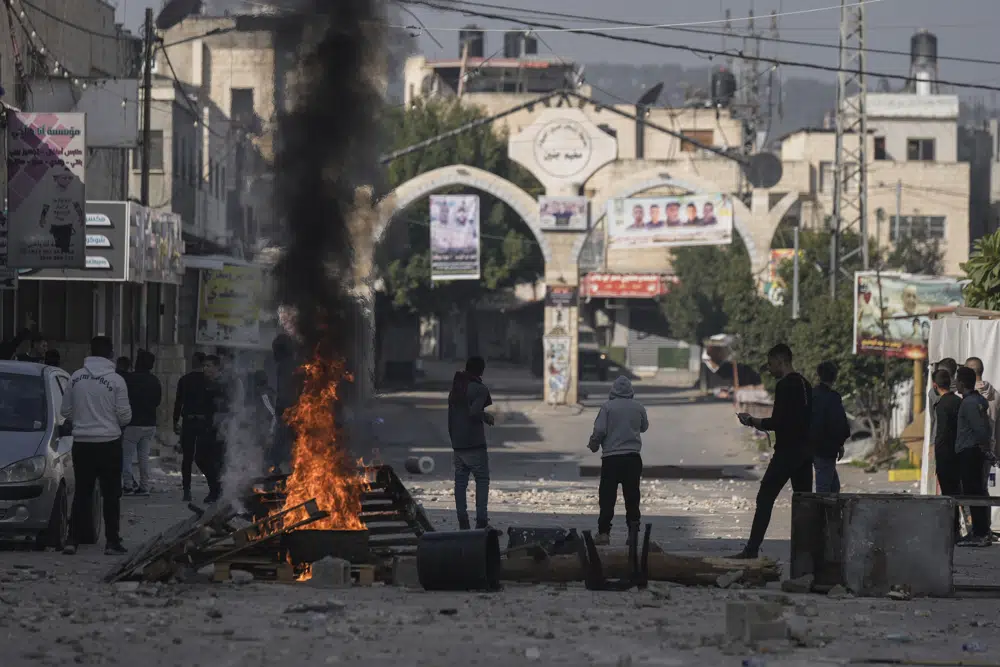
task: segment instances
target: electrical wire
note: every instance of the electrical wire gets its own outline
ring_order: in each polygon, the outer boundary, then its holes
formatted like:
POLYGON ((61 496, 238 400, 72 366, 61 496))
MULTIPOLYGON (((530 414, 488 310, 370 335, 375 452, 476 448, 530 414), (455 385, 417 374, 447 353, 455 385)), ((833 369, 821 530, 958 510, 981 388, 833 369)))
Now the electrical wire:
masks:
MULTIPOLYGON (((614 19, 525 8, 505 7, 505 11, 515 11, 535 15, 561 19, 639 27, 649 27, 638 23, 614 19)), ((765 42, 839 50, 839 44, 834 44, 755 35, 753 39, 765 42)), ((717 37, 726 36, 725 32, 673 25, 675 26, 659 26, 654 28, 717 37)), ((938 55, 936 60, 975 64, 1000 65, 1000 61, 976 58, 938 55)), ((904 56, 910 59, 911 53, 897 50, 866 47, 866 53, 904 56)), ((472 0, 451 0, 456 5, 493 9, 493 5, 472 0)), ((783 15, 780 11, 775 17, 783 15)))
POLYGON ((74 29, 78 31, 89 35, 95 37, 119 41, 130 38, 118 33, 114 34, 101 32, 87 28, 67 19, 58 16, 43 8, 37 6, 27 0, 17 0, 22 5, 56 22, 74 29))
MULTIPOLYGON (((552 24, 525 20, 515 17, 488 12, 472 11, 440 4, 426 0, 400 0, 405 2, 443 11, 457 12, 486 19, 501 20, 516 23, 536 29, 554 29, 564 32, 601 38, 614 41, 644 45, 669 50, 680 50, 713 57, 731 55, 718 50, 679 44, 667 44, 647 39, 611 34, 604 32, 585 29, 567 28, 552 24)), ((738 51, 736 57, 743 60, 763 62, 774 65, 837 73, 848 71, 836 66, 751 55, 738 51)), ((933 79, 931 83, 962 88, 1000 92, 1000 86, 970 82, 960 82, 942 79, 933 79)), ((910 81, 911 77, 907 75, 893 74, 874 71, 867 71, 868 76, 895 80, 910 81)))

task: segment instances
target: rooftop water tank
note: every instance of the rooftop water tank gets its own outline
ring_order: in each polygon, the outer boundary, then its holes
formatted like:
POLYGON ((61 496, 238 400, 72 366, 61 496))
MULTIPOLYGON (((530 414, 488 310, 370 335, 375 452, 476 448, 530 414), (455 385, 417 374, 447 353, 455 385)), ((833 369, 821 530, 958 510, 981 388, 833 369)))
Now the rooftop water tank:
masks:
POLYGON ((728 107, 736 94, 737 84, 735 75, 727 69, 723 68, 719 68, 712 73, 711 80, 711 97, 713 105, 719 107, 728 107))

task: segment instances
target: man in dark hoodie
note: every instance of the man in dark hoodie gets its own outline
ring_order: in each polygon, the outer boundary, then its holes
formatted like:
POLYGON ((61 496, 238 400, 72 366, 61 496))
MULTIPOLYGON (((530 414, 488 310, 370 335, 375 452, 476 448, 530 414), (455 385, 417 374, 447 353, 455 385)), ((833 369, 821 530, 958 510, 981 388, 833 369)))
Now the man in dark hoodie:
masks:
POLYGON ((206 426, 205 400, 206 382, 203 371, 205 355, 197 351, 192 358, 192 369, 178 380, 173 410, 173 431, 180 436, 180 446, 182 454, 182 468, 183 501, 187 502, 191 501, 191 479, 198 438, 206 426))
MULTIPOLYGON (((953 383, 951 374, 946 368, 940 367, 932 375, 933 387, 939 399, 933 408, 936 426, 933 433, 934 453, 936 474, 941 494, 947 496, 962 495, 961 473, 956 452, 956 445, 959 411, 962 400, 952 389, 953 383)), ((959 508, 955 507, 954 538, 959 539, 959 508)))
POLYGON ((226 421, 230 414, 230 386, 223 374, 221 359, 215 355, 206 355, 204 366, 204 377, 205 381, 201 414, 205 415, 203 429, 199 432, 196 450, 196 463, 204 475, 209 487, 209 493, 203 502, 210 505, 221 498, 222 489, 221 485, 225 459, 225 433, 226 421))
POLYGON ((812 454, 809 441, 812 406, 812 388, 803 376, 793 369, 791 348, 784 344, 779 344, 768 350, 768 369, 777 380, 771 418, 757 418, 745 413, 738 414, 740 422, 759 430, 775 432, 774 453, 761 481, 749 540, 744 550, 733 558, 756 559, 770 521, 775 501, 786 484, 790 481, 794 492, 810 492, 812 488, 812 454))
POLYGON ((162 400, 162 388, 159 380, 152 372, 155 362, 155 355, 144 349, 139 349, 136 356, 135 371, 125 376, 132 413, 132 420, 125 429, 123 437, 123 493, 139 496, 149 495, 150 483, 150 468, 149 459, 151 446, 156 434, 156 412, 162 400), (132 459, 137 459, 139 471, 139 480, 137 484, 133 474, 132 459))
MULTIPOLYGON (((942 395, 938 392, 933 385, 928 389, 927 404, 926 402, 931 428, 930 434, 931 442, 935 440, 937 414, 935 408, 942 395)), ((935 364, 935 371, 940 370, 947 370, 950 376, 952 384, 950 391, 955 392, 956 373, 958 366, 957 361, 952 358, 944 358, 935 364)))
POLYGON ((467 492, 470 473, 476 483, 476 528, 481 529, 488 527, 489 462, 484 424, 494 425, 494 416, 484 411, 492 404, 490 392, 481 379, 485 369, 485 360, 480 357, 471 357, 467 362, 465 370, 455 374, 448 402, 448 429, 454 452, 456 510, 460 528, 465 530, 470 528, 467 504, 467 492))
POLYGON ((607 402, 602 405, 596 418, 588 447, 593 452, 602 451, 602 463, 599 490, 600 515, 598 521, 598 535, 594 543, 605 545, 610 544, 610 535, 619 484, 621 488, 626 508, 626 521, 630 528, 638 525, 641 519, 640 506, 640 484, 643 465, 640 452, 642 447, 641 434, 648 430, 649 424, 645 407, 635 399, 631 382, 626 376, 619 376, 614 383, 607 402))
POLYGON ((850 427, 840 394, 833 388, 838 372, 837 366, 833 362, 823 361, 817 368, 817 374, 820 382, 812 391, 813 404, 810 428, 810 435, 816 479, 816 493, 840 493, 840 481, 836 466, 838 461, 844 457, 844 444, 850 436, 850 427))
MULTIPOLYGON (((957 388, 962 397, 957 420, 956 450, 961 478, 963 496, 988 496, 987 481, 984 473, 988 455, 992 453, 992 429, 989 420, 989 403, 976 389, 976 375, 974 369, 962 367, 957 370, 957 388)), ((957 543, 962 546, 988 546, 992 544, 989 507, 971 507, 973 533, 957 543)))

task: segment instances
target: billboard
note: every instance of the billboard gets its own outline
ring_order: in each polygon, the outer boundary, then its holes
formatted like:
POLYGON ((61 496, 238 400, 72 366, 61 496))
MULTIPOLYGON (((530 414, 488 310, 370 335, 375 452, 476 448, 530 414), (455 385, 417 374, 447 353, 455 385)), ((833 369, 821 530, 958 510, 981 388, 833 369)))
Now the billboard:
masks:
POLYGON ((770 255, 767 278, 762 285, 763 294, 774 306, 780 306, 784 304, 784 299, 787 286, 781 277, 779 272, 785 261, 793 261, 795 250, 787 247, 782 249, 771 249, 770 255))
POLYGON ((197 326, 195 343, 199 345, 254 349, 270 347, 274 332, 263 331, 262 322, 269 322, 274 318, 265 313, 269 291, 267 283, 268 277, 263 267, 251 265, 227 265, 221 269, 204 269, 200 271, 197 326))
POLYGON ((25 113, 8 110, 6 114, 7 124, 7 138, 8 266, 21 269, 83 269, 86 264, 85 163, 86 159, 85 116, 79 113, 25 113))
POLYGON ((454 280, 480 280, 480 203, 478 195, 431 195, 430 200, 430 223, 431 279, 435 281, 454 280))
POLYGON ((733 202, 729 195, 709 194, 701 195, 667 196, 615 199, 609 202, 607 212, 609 248, 670 247, 705 245, 719 245, 731 243, 733 231, 733 202))
POLYGON ((586 231, 589 226, 589 208, 587 198, 578 196, 541 196, 539 200, 539 221, 541 229, 545 231, 586 231))
POLYGON ((933 277, 899 273, 878 273, 869 271, 855 273, 854 350, 855 354, 885 354, 889 356, 914 359, 926 358, 931 326, 930 313, 963 305, 962 287, 965 282, 949 277, 933 277))
POLYGON ((142 247, 141 271, 145 281, 178 284, 183 282, 184 269, 182 265, 184 246, 182 235, 182 220, 178 214, 166 211, 148 211, 142 220, 146 231, 141 235, 142 247))
POLYGON ((655 298, 667 294, 671 286, 679 281, 675 276, 656 274, 624 274, 590 273, 584 277, 582 283, 583 287, 582 292, 585 297, 596 298, 655 298))

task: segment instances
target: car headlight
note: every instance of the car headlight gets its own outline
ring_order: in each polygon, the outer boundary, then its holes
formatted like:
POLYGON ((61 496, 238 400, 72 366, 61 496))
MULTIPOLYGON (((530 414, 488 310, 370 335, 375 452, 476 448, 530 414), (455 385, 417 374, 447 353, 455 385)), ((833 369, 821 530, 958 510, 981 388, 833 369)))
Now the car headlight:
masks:
POLYGON ((46 460, 45 456, 37 456, 16 462, 7 466, 0 470, 0 483, 17 483, 33 481, 39 479, 44 474, 46 467, 46 460))

